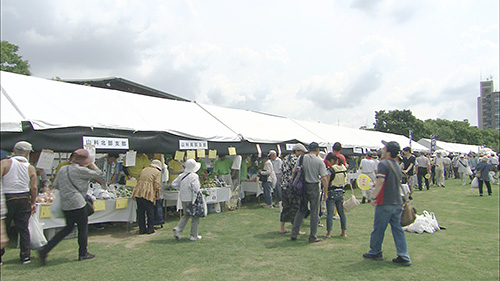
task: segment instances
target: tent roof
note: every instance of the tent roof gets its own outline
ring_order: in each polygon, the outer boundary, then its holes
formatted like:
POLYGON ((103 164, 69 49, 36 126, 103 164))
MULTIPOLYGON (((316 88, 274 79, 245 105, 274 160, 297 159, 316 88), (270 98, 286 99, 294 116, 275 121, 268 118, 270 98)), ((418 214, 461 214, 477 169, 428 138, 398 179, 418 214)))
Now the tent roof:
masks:
MULTIPOLYGON (((455 143, 451 143, 437 140, 436 143, 436 150, 444 150, 448 152, 459 153, 466 153, 473 152, 478 153, 482 146, 455 143)), ((417 142, 426 147, 430 150, 430 147, 431 141, 432 140, 423 138, 417 142)))

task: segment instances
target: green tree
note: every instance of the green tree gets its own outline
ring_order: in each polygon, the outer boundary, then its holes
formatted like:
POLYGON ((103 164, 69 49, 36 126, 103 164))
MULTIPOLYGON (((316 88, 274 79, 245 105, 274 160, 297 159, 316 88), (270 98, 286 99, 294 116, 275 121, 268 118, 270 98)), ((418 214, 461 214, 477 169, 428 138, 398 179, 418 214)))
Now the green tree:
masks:
POLYGON ((29 69, 30 67, 28 60, 23 60, 22 57, 15 53, 20 49, 17 45, 12 44, 7 41, 1 41, 0 69, 3 71, 6 71, 26 75, 32 75, 29 69))
POLYGON ((424 122, 418 119, 412 114, 411 110, 394 110, 386 112, 385 110, 375 111, 375 118, 374 129, 378 131, 397 134, 402 135, 409 136, 409 130, 413 131, 413 139, 417 141, 424 137, 424 122))

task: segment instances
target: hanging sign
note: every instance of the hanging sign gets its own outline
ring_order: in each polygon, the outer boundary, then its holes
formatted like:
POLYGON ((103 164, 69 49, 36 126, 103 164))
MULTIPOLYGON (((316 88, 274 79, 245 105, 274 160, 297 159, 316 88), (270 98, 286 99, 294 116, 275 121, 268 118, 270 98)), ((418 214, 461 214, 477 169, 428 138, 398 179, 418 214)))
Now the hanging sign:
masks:
POLYGON ((186 140, 179 140, 179 149, 182 150, 191 150, 204 149, 208 149, 208 142, 206 141, 187 140, 186 140))
POLYGON ((195 159, 196 157, 196 151, 194 150, 188 150, 186 153, 186 158, 189 159, 195 159))
POLYGON ((37 169, 44 169, 48 170, 52 169, 53 159, 54 161, 55 156, 54 152, 51 150, 46 149, 42 149, 42 150, 38 159, 36 166, 37 169))
POLYGON ((93 145, 97 149, 129 149, 129 140, 126 138, 113 138, 99 137, 95 137, 83 136, 83 146, 89 145, 93 145))
POLYGON ((236 148, 234 147, 228 147, 228 154, 231 156, 237 155, 236 150, 236 148))
POLYGON ((203 149, 199 149, 198 148, 197 153, 198 158, 205 158, 205 150, 203 149))
POLYGON ((217 150, 209 150, 209 153, 208 158, 211 159, 216 159, 217 157, 217 150))

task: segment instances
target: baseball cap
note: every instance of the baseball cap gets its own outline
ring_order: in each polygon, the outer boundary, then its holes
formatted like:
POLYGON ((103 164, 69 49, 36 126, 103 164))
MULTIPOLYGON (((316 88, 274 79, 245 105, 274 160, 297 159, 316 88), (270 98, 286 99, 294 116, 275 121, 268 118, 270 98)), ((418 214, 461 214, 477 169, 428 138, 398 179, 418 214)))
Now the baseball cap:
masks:
POLYGON ((32 147, 31 143, 24 141, 20 141, 16 143, 14 147, 14 150, 21 151, 32 151, 32 147))
POLYGON ((398 143, 394 141, 388 141, 390 142, 384 141, 382 139, 382 142, 386 148, 387 150, 388 151, 392 153, 390 154, 398 154, 399 150, 400 152, 400 147, 399 143, 398 143))

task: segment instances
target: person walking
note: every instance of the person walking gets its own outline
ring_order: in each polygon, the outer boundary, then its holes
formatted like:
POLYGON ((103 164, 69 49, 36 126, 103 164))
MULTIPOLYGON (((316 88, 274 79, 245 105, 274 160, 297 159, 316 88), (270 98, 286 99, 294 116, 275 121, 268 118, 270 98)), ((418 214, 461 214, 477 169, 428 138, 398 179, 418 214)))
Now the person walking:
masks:
POLYGON ((326 238, 330 238, 333 225, 333 219, 336 208, 340 217, 341 229, 340 237, 347 237, 346 232, 347 222, 343 206, 344 196, 344 186, 347 184, 346 169, 344 165, 339 164, 340 161, 334 153, 329 153, 325 159, 331 165, 328 169, 329 175, 329 185, 323 188, 323 193, 328 195, 323 197, 326 199, 327 217, 327 233, 323 236, 326 238))
MULTIPOLYGON (((322 160, 318 157, 319 151, 319 145, 315 142, 309 143, 309 152, 303 156, 302 163, 304 178, 303 177, 304 191, 304 195, 301 199, 300 207, 295 217, 291 235, 291 240, 296 240, 300 231, 300 227, 307 211, 308 202, 310 207, 310 229, 309 242, 319 242, 324 240, 316 236, 319 218, 320 182, 321 181, 324 187, 328 185, 328 173, 325 165, 322 160)), ((298 161, 296 167, 297 169, 298 161)))
MULTIPOLYGON (((23 264, 27 264, 31 262, 30 235, 28 227, 30 216, 36 211, 37 183, 37 176, 35 167, 28 162, 29 155, 32 150, 32 146, 29 142, 23 141, 19 141, 14 146, 13 151, 15 155, 9 159, 5 159, 1 160, 1 171, 3 192, 5 196, 7 210, 7 214, 5 219, 6 231, 13 221, 19 237, 20 259, 23 264)), ((5 253, 5 249, 1 248, 1 257, 5 253)))
POLYGON ((305 146, 299 143, 293 146, 292 153, 286 156, 283 161, 282 178, 281 184, 282 192, 282 208, 280 216, 280 232, 278 232, 282 234, 290 232, 285 229, 285 223, 289 222, 293 224, 294 220, 300 205, 300 197, 290 190, 289 185, 292 178, 292 173, 297 161, 300 156, 307 152, 305 146))
POLYGON ((442 156, 442 152, 438 151, 434 160, 435 169, 436 183, 437 186, 445 187, 445 160, 442 156))
POLYGON ((161 173, 163 164, 158 160, 153 160, 150 165, 142 170, 138 178, 137 183, 132 192, 132 199, 136 200, 137 204, 137 220, 139 228, 139 234, 150 234, 154 233, 154 209, 156 201, 160 200, 161 178, 161 173), (146 217, 147 219, 147 227, 146 224, 146 217))
POLYGON ((481 161, 477 164, 476 169, 476 177, 478 178, 479 184, 479 195, 483 197, 483 181, 487 188, 488 194, 490 197, 492 193, 492 191, 490 181, 490 177, 489 173, 491 169, 491 165, 488 162, 488 157, 484 156, 482 158, 481 156, 481 161))
POLYGON ((45 265, 48 253, 73 230, 76 223, 78 230, 78 235, 79 253, 78 260, 81 261, 94 258, 96 256, 87 251, 88 239, 88 214, 85 206, 87 203, 85 196, 88 190, 89 181, 104 176, 97 166, 93 163, 93 159, 85 149, 77 149, 73 154, 70 164, 61 168, 54 181, 53 187, 60 190, 58 196, 61 196, 61 208, 64 213, 66 224, 64 228, 55 234, 55 235, 46 245, 39 249, 39 253, 41 265, 45 265))
POLYGON ((460 175, 460 177, 462 181, 462 185, 465 186, 466 184, 467 174, 470 169, 469 164, 469 163, 465 157, 464 155, 460 155, 460 157, 458 161, 458 171, 460 175))
POLYGON ((393 141, 387 142, 383 141, 384 147, 382 151, 382 159, 377 168, 377 178, 374 196, 372 203, 375 207, 374 222, 370 240, 370 250, 366 253, 362 257, 377 260, 383 260, 382 245, 386 228, 390 224, 397 252, 397 257, 392 260, 394 263, 407 266, 412 264, 407 248, 406 238, 401 223, 402 206, 403 202, 400 185, 401 179, 401 169, 396 160, 400 149, 399 143, 393 141))
POLYGON ((186 211, 189 206, 189 203, 195 203, 197 193, 200 192, 200 184, 199 177, 196 173, 202 165, 193 159, 188 159, 185 163, 185 167, 184 172, 180 175, 172 182, 172 186, 177 189, 179 189, 179 199, 181 200, 183 209, 183 215, 176 226, 173 230, 175 239, 180 240, 180 235, 183 231, 189 219, 191 218, 191 223, 190 240, 194 241, 202 239, 202 236, 198 236, 198 229, 200 217, 188 215, 186 211))

